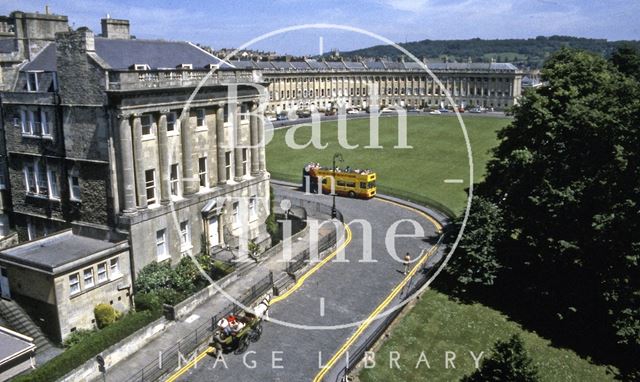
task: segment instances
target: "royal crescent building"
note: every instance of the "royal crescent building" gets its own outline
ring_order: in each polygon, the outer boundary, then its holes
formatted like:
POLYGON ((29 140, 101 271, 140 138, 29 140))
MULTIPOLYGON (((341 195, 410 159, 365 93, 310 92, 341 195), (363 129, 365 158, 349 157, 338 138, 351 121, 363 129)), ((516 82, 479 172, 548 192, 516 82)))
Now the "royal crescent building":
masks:
POLYGON ((269 111, 277 113, 294 109, 325 109, 336 107, 338 99, 344 103, 346 107, 367 108, 375 96, 379 107, 394 106, 422 108, 436 108, 449 105, 445 89, 449 92, 456 106, 465 108, 480 107, 489 109, 502 110, 514 105, 521 93, 522 72, 511 63, 427 63, 404 60, 399 61, 377 60, 347 61, 323 61, 308 59, 302 61, 231 61, 235 66, 262 70, 265 81, 269 83, 269 111), (432 77, 425 69, 425 64, 436 78, 432 77))

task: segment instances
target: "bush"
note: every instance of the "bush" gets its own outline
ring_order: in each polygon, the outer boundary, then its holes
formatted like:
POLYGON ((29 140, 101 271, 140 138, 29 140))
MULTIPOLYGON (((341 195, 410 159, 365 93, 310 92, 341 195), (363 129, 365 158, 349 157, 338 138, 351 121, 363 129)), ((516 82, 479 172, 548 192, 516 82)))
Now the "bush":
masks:
POLYGON ((116 322, 120 315, 111 305, 102 303, 97 305, 94 309, 94 313, 96 321, 97 327, 100 329, 104 328, 116 322))
POLYGON ((87 330, 81 329, 73 332, 64 340, 63 345, 66 350, 76 345, 84 340, 89 336, 95 333, 95 330, 87 330))
POLYGON ((155 262, 152 262, 141 270, 138 275, 135 284, 135 289, 137 293, 146 293, 155 291, 167 287, 171 287, 172 281, 175 275, 175 273, 168 262, 159 263, 155 262))
POLYGON ((162 304, 174 305, 184 300, 187 296, 183 293, 174 289, 164 288, 155 292, 159 299, 162 304))
POLYGON ((150 292, 148 293, 139 293, 135 295, 135 303, 136 311, 150 311, 155 312, 161 310, 162 302, 156 293, 150 292))
POLYGON ((160 317, 159 312, 146 312, 136 312, 127 314, 119 321, 99 331, 96 331, 85 337, 68 349, 48 362, 38 367, 32 373, 25 375, 16 377, 13 381, 18 382, 46 382, 59 379, 109 347, 117 343, 150 323, 160 317))
POLYGON ((462 382, 506 381, 537 382, 539 378, 537 369, 528 355, 524 347, 522 339, 518 335, 514 335, 507 341, 497 341, 494 346, 493 353, 490 358, 483 360, 481 367, 472 374, 463 378, 462 382))

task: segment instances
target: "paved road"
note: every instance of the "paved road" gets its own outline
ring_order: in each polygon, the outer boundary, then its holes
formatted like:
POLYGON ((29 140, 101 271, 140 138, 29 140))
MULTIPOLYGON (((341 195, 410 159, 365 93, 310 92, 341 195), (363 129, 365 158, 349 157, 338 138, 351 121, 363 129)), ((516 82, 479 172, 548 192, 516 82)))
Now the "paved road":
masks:
MULTIPOLYGON (((356 219, 364 219, 372 225, 372 258, 378 262, 362 262, 363 254, 363 230, 358 223, 349 224, 352 230, 352 239, 345 251, 346 262, 329 262, 308 278, 305 284, 284 300, 273 305, 270 311, 270 317, 300 325, 324 326, 339 325, 365 320, 404 277, 402 264, 390 256, 385 247, 385 234, 392 224, 402 219, 414 219, 424 229, 426 238, 436 236, 436 230, 432 223, 415 212, 377 199, 363 200, 337 198, 337 208, 344 214, 345 222, 349 223, 356 219), (324 315, 321 314, 321 302, 324 298, 324 315)), ((325 363, 357 329, 357 325, 345 328, 328 330, 292 328, 266 321, 263 328, 262 338, 251 346, 245 356, 229 354, 224 356, 224 363, 208 356, 180 377, 179 381, 310 381, 320 371, 319 358, 325 363)), ((399 238, 396 243, 397 253, 402 257, 407 251, 414 256, 431 247, 429 241, 422 238, 399 238)), ((285 196, 293 194, 297 197, 309 197, 330 205, 330 196, 305 196, 298 191, 286 187, 273 185, 276 193, 285 196)), ((413 233, 414 228, 408 223, 401 223, 396 233, 413 233)))

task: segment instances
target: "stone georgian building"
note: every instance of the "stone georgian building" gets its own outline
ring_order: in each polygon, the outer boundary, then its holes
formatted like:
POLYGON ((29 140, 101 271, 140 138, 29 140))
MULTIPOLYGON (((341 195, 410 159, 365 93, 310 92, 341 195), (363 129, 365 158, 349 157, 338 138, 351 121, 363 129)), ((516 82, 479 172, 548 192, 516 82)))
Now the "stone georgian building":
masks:
POLYGON ((236 69, 188 42, 130 39, 128 20, 102 19, 102 35, 97 37, 88 28, 70 29, 49 28, 51 40, 20 65, 8 91, 0 93, 2 109, 2 173, 5 201, 3 207, 20 242, 37 240, 44 248, 59 249, 60 231, 65 229, 64 240, 86 249, 75 256, 59 258, 51 254, 48 266, 46 255, 13 247, 0 252, 0 265, 11 289, 7 294, 19 298, 50 302, 55 291, 55 304, 67 306, 57 310, 56 322, 74 322, 73 326, 59 326, 56 336, 63 339, 73 329, 91 326, 92 309, 106 294, 89 292, 110 285, 110 273, 97 284, 96 277, 115 254, 120 258, 112 293, 120 301, 129 294, 136 272, 153 261, 170 261, 173 265, 184 255, 238 246, 240 234, 266 247, 270 239, 264 224, 269 212, 269 175, 266 170, 264 149, 256 145, 263 137, 262 120, 255 115, 260 99, 256 84, 264 84, 259 70, 236 69), (48 296, 29 296, 17 286, 29 282, 22 277, 33 271, 49 274, 48 296), (231 87, 237 95, 235 101, 228 97, 231 87), (74 301, 82 301, 76 309, 69 309, 74 301), (87 238, 104 242, 86 244, 87 238), (62 292, 60 288, 74 289, 74 293, 62 292), (18 266, 30 271, 17 271, 18 266), (203 81, 213 68, 217 69, 203 81))
POLYGON ((270 103, 269 110, 275 112, 294 109, 308 109, 314 106, 322 110, 333 106, 338 98, 343 100, 349 107, 366 108, 373 91, 378 97, 379 107, 392 106, 438 108, 441 104, 448 105, 445 93, 445 87, 449 91, 456 105, 467 107, 477 106, 501 110, 513 105, 521 93, 522 72, 510 63, 426 63, 427 67, 435 74, 442 83, 443 88, 416 62, 394 62, 382 60, 374 61, 320 61, 309 59, 303 61, 263 61, 259 62, 243 61, 232 61, 233 65, 237 67, 253 68, 262 70, 264 78, 269 84, 270 103))

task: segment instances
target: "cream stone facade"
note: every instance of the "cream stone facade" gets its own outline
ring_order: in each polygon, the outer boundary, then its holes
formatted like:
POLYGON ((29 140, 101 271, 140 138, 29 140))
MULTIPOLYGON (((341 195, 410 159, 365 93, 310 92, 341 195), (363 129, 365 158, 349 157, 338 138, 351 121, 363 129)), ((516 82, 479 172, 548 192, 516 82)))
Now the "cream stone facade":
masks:
POLYGON ((262 70, 265 81, 269 83, 269 111, 278 113, 284 110, 317 108, 321 110, 334 107, 339 100, 349 107, 366 109, 376 96, 378 107, 393 106, 424 108, 439 108, 442 104, 446 107, 450 106, 444 89, 448 90, 456 105, 467 108, 476 106, 498 110, 502 110, 511 106, 516 102, 521 93, 522 72, 510 63, 425 63, 441 83, 430 76, 420 64, 414 62, 366 61, 319 61, 308 59, 304 61, 280 62, 271 61, 255 62, 243 61, 231 62, 237 67, 250 67, 262 70))

